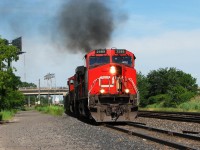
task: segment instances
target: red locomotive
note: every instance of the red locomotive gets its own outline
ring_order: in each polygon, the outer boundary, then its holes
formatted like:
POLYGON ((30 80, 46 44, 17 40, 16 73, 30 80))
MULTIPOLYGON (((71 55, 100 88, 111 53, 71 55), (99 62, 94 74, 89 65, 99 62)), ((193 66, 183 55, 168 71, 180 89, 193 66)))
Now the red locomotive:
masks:
POLYGON ((97 122, 123 121, 133 121, 137 116, 138 107, 139 99, 139 93, 136 84, 135 55, 129 51, 124 49, 97 49, 92 51, 85 55, 86 66, 78 66, 75 71, 75 75, 68 79, 69 92, 65 99, 65 112, 79 117, 83 116, 88 118, 93 119, 97 122))

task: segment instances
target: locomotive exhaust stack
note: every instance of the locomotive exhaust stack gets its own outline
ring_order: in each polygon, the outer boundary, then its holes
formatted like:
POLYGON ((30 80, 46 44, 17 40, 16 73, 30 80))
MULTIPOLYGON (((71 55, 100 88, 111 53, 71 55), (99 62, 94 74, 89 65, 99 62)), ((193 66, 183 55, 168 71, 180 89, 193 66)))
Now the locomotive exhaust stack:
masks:
POLYGON ((91 118, 98 122, 123 121, 133 121, 137 116, 138 107, 139 99, 139 92, 137 88, 136 77, 136 71, 134 67, 135 58, 134 54, 124 49, 98 49, 90 52, 85 56, 86 66, 81 66, 77 67, 75 71, 75 75, 68 79, 69 92, 65 100, 65 109, 67 113, 75 115, 77 117, 82 117, 91 118))

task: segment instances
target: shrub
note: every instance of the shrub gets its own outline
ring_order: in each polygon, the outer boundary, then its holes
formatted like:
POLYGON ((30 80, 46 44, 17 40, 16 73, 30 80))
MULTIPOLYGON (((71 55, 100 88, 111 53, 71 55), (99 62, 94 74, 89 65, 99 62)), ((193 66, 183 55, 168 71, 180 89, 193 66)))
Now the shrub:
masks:
POLYGON ((149 100, 149 104, 159 103, 171 100, 171 97, 167 94, 160 94, 158 95, 149 97, 148 102, 149 100))
POLYGON ((11 110, 3 110, 5 111, 1 111, 0 114, 0 121, 3 120, 8 120, 12 118, 16 112, 17 111, 11 110))
POLYGON ((191 92, 188 92, 188 91, 180 95, 181 104, 182 102, 186 102, 189 101, 193 96, 194 98, 195 94, 191 92))
POLYGON ((2 121, 3 116, 1 112, 0 113, 0 121, 2 121))
POLYGON ((196 111, 200 112, 200 98, 199 97, 195 97, 197 98, 191 100, 191 101, 180 104, 179 107, 180 108, 186 111, 196 111))
POLYGON ((63 107, 57 106, 36 106, 35 109, 39 111, 53 115, 61 115, 65 112, 64 111, 63 107))
POLYGON ((191 98, 195 96, 195 94, 194 93, 189 91, 183 87, 181 86, 176 86, 172 87, 169 91, 168 89, 169 96, 170 94, 171 99, 168 99, 164 104, 165 107, 175 107, 181 104, 182 103, 189 101, 191 98))

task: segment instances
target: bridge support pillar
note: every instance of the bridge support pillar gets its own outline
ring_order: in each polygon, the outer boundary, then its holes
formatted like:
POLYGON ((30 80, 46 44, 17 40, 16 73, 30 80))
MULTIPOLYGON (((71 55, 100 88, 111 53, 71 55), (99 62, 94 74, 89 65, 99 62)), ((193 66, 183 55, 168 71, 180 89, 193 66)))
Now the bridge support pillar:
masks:
POLYGON ((30 107, 30 96, 28 96, 28 107, 30 107))

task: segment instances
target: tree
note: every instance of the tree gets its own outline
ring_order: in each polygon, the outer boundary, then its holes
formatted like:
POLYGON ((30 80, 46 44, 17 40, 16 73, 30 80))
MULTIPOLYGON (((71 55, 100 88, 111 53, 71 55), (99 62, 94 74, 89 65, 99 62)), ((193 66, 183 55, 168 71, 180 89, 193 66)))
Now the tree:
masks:
POLYGON ((147 75, 148 81, 150 84, 150 95, 148 96, 154 96, 160 94, 166 94, 172 87, 177 86, 181 86, 190 91, 194 93, 198 93, 197 92, 198 85, 196 83, 196 79, 194 78, 189 74, 185 73, 182 71, 175 68, 166 68, 164 69, 162 68, 157 70, 152 71, 147 75))
POLYGON ((159 68, 161 69, 151 71, 147 76, 145 76, 140 73, 139 72, 137 76, 138 78, 138 86, 140 93, 140 106, 144 107, 150 104, 159 103, 163 102, 163 106, 167 107, 172 106, 174 107, 180 104, 189 100, 197 94, 197 90, 198 86, 196 83, 196 79, 194 78, 189 74, 185 73, 182 71, 175 68, 159 68))
POLYGON ((137 74, 137 85, 139 90, 140 98, 140 106, 142 106, 142 107, 147 105, 149 103, 148 101, 148 97, 147 99, 148 95, 148 92, 149 84, 146 76, 144 75, 140 72, 138 73, 137 74))
POLYGON ((1 39, 0 37, 0 110, 5 109, 10 109, 16 106, 16 105, 20 105, 24 98, 22 94, 18 91, 18 87, 21 82, 19 77, 18 77, 12 72, 15 70, 17 70, 13 67, 11 67, 10 63, 13 61, 17 61, 18 59, 18 57, 19 49, 11 45, 8 45, 8 43, 5 39, 1 39))
MULTIPOLYGON (((19 53, 19 48, 18 50, 15 46, 9 45, 8 45, 7 41, 5 39, 1 39, 0 37, 0 70, 3 71, 9 69, 10 67, 10 62, 15 61, 17 61, 19 58, 17 54, 19 53)), ((15 68, 10 68, 12 69, 13 69, 15 68)))
POLYGON ((24 82, 20 82, 22 83, 18 86, 21 87, 32 88, 36 88, 38 86, 33 83, 24 82))
POLYGON ((164 102, 164 106, 167 107, 176 107, 176 106, 189 100, 196 95, 195 94, 195 93, 191 91, 188 90, 182 86, 178 85, 175 86, 170 89, 169 88, 168 94, 171 98, 165 101, 164 102))

